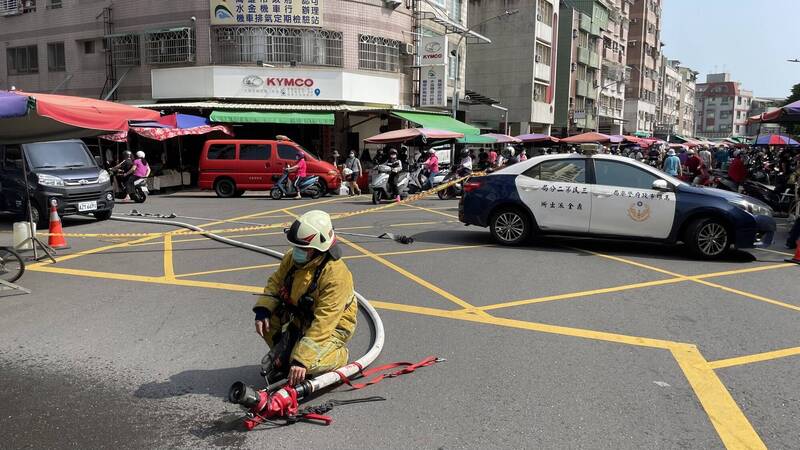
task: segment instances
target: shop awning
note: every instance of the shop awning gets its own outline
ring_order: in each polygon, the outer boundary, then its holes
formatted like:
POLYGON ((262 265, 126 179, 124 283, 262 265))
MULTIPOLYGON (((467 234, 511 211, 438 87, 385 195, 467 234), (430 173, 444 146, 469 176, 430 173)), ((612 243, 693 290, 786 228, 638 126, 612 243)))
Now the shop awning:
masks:
POLYGON ((390 114, 417 124, 425 128, 446 130, 469 135, 480 135, 480 129, 457 120, 449 116, 437 114, 417 112, 393 111, 390 114))
POLYGON ((333 113, 325 112, 288 112, 266 111, 213 111, 210 116, 211 122, 234 123, 269 123, 292 124, 317 125, 334 125, 335 118, 333 113))
POLYGON ((476 135, 471 135, 465 134, 463 138, 459 138, 456 142, 463 144, 494 144, 498 143, 497 139, 490 136, 476 135))

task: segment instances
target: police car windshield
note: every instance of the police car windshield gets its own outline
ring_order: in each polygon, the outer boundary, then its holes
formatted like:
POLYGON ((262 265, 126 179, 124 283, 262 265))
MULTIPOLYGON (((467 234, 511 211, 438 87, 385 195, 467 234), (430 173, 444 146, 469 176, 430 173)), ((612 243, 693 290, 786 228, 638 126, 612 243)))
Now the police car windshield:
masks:
POLYGON ((25 153, 32 169, 55 169, 95 167, 96 163, 86 149, 82 142, 66 141, 57 141, 55 142, 33 143, 24 145, 25 153))

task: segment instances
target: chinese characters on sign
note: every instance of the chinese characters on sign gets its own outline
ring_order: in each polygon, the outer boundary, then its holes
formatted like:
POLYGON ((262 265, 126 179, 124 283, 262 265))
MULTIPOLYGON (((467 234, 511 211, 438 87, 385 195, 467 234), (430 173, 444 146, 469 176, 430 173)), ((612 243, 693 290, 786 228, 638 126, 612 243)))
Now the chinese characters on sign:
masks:
POLYGON ((430 66, 422 68, 422 76, 420 82, 420 106, 425 107, 447 107, 446 86, 446 66, 440 66, 430 66))
POLYGON ((322 27, 322 6, 323 0, 211 0, 211 25, 230 24, 253 25, 282 25, 322 27))
POLYGON ((557 209, 564 209, 580 211, 583 210, 582 203, 577 203, 577 204, 570 202, 552 202, 542 201, 540 205, 542 208, 557 209))

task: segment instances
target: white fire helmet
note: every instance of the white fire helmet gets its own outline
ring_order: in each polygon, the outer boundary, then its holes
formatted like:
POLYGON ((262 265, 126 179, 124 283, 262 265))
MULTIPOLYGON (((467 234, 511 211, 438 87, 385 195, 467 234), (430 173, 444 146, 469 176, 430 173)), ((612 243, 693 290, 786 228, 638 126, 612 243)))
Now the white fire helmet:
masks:
POLYGON ((330 217, 326 212, 319 210, 312 210, 299 217, 286 231, 287 240, 294 246, 307 249, 312 248, 322 252, 328 251, 335 242, 336 239, 330 217))

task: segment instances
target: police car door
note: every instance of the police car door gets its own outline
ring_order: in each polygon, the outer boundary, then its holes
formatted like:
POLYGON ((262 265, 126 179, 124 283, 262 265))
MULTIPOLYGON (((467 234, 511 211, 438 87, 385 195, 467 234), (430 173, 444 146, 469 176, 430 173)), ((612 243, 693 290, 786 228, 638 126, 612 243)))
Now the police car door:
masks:
POLYGON ((652 188, 653 182, 662 178, 649 171, 629 163, 609 159, 593 158, 595 177, 595 184, 591 186, 592 208, 590 227, 590 232, 596 234, 630 236, 666 239, 670 233, 674 220, 676 201, 675 193, 671 191, 659 191, 652 188))
POLYGON ((550 231, 588 232, 591 206, 591 198, 586 178, 586 166, 588 159, 581 157, 575 158, 563 158, 546 160, 528 169, 516 178, 517 189, 521 199, 533 213, 538 226, 543 230, 550 231))

